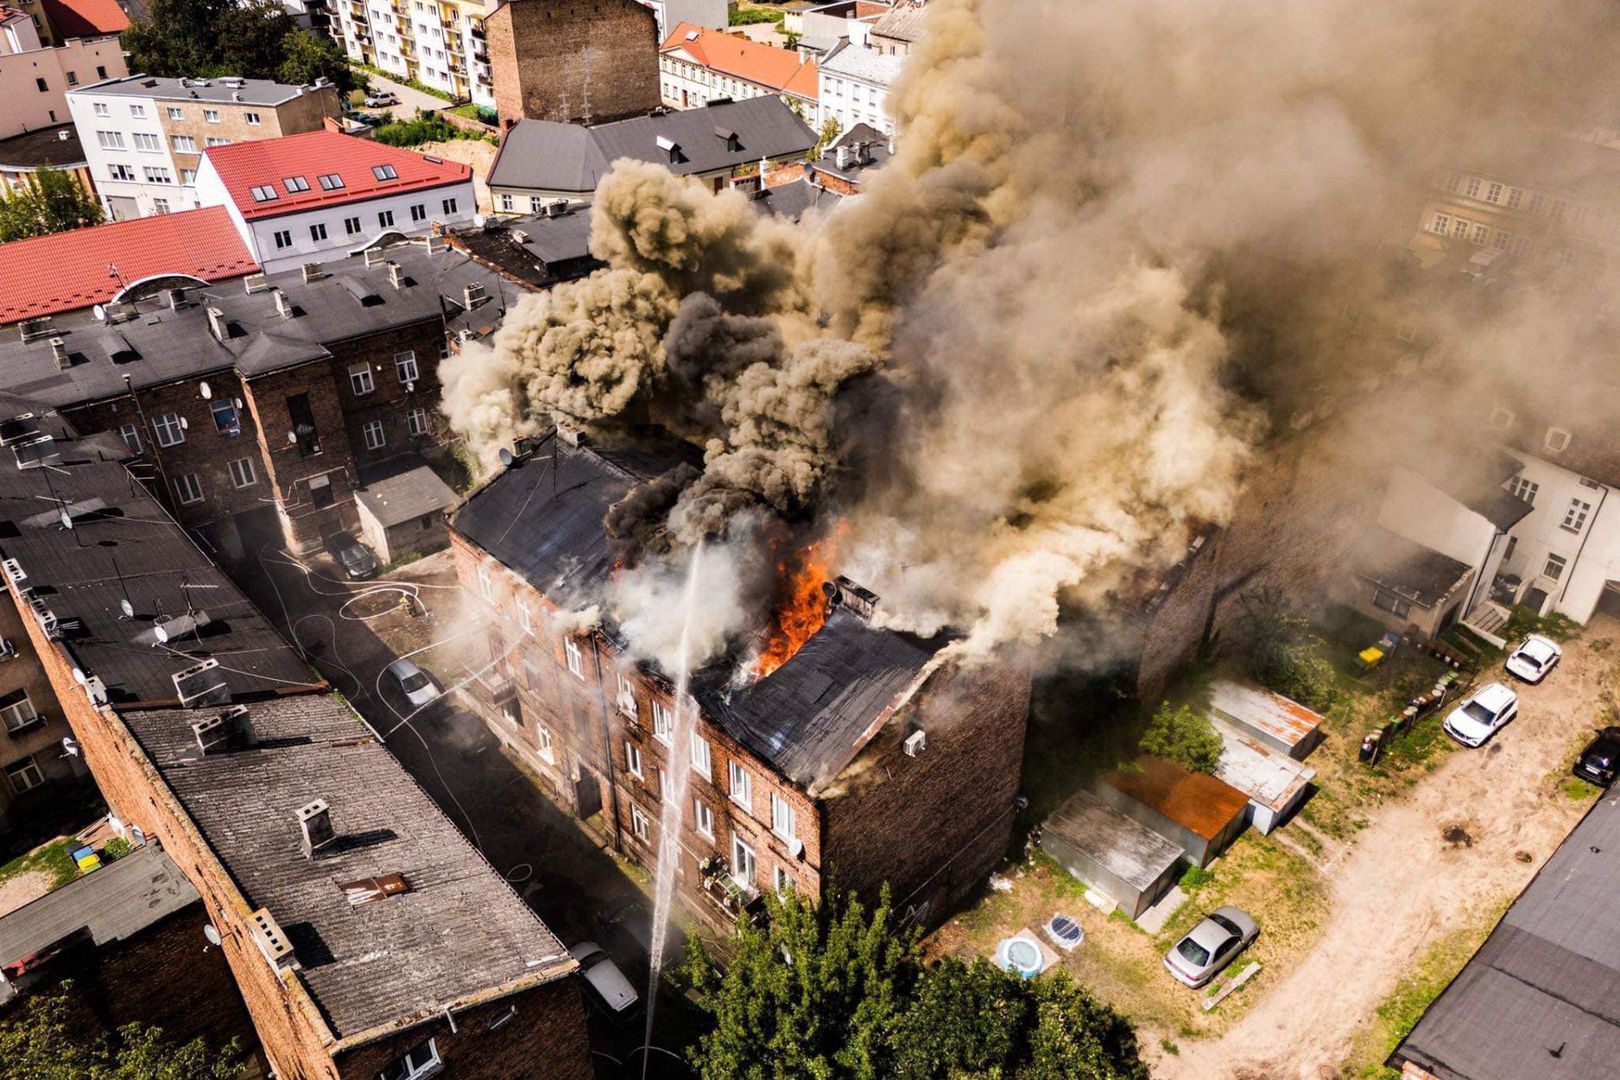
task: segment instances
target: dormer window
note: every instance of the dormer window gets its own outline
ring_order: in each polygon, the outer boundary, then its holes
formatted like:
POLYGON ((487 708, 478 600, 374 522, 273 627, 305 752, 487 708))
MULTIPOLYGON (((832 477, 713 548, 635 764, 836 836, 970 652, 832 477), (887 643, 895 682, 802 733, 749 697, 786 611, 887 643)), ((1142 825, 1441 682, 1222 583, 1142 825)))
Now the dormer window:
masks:
POLYGON ((372 170, 375 178, 380 181, 397 179, 397 172, 392 164, 374 165, 372 170))
POLYGON ((307 179, 302 176, 285 177, 283 183, 286 189, 289 194, 295 194, 309 191, 310 189, 307 179))
POLYGON ((1515 415, 1511 410, 1498 406, 1493 409, 1490 418, 1491 427, 1505 431, 1511 428, 1515 419, 1515 415))
POLYGON ((1547 430, 1544 440, 1545 447, 1550 451, 1557 453, 1564 451, 1569 446, 1572 436, 1569 431, 1555 427, 1551 427, 1547 430))
POLYGON ((279 197, 273 185, 259 185, 251 187, 251 192, 253 199, 257 202, 276 201, 279 197))
POLYGON ((328 191, 341 189, 345 187, 344 182, 340 174, 326 174, 318 176, 318 181, 322 189, 328 191))

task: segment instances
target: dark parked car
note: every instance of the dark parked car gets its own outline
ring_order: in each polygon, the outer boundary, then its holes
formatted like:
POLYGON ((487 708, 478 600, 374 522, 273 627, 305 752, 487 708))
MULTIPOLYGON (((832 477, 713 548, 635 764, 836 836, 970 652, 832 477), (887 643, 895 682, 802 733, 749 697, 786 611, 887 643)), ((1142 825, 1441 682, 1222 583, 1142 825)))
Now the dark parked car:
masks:
POLYGON ((334 550, 335 556, 343 568, 347 577, 353 580, 369 579, 377 575, 382 566, 379 559, 367 546, 351 538, 338 540, 334 550))
POLYGON ((1575 776, 1606 788, 1614 781, 1620 762, 1620 726, 1607 726, 1599 731, 1598 735, 1581 751, 1573 770, 1575 776))

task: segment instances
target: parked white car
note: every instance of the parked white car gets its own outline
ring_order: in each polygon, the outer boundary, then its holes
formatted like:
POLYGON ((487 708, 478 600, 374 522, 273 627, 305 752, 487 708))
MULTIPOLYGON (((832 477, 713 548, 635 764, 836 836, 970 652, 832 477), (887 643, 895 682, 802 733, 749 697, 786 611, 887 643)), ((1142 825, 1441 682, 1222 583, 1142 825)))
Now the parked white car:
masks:
POLYGON ((1517 695, 1503 683, 1493 682, 1478 690, 1460 703, 1447 717, 1443 725, 1446 732, 1463 745, 1470 747, 1480 747, 1499 730, 1516 717, 1518 709, 1517 695))
POLYGON ((401 658, 390 664, 387 670, 397 683, 409 703, 413 706, 420 707, 432 701, 439 696, 439 691, 431 678, 409 659, 401 658))
POLYGON ((1252 917, 1236 907, 1223 906, 1210 913, 1175 945, 1164 958, 1165 967, 1179 981, 1190 987, 1200 988, 1206 985, 1240 953, 1256 940, 1260 929, 1252 917))
POLYGON ((1529 684, 1538 684, 1558 664, 1562 656, 1561 647, 1546 637, 1538 635, 1529 635, 1524 640, 1507 660, 1505 666, 1510 674, 1529 684))

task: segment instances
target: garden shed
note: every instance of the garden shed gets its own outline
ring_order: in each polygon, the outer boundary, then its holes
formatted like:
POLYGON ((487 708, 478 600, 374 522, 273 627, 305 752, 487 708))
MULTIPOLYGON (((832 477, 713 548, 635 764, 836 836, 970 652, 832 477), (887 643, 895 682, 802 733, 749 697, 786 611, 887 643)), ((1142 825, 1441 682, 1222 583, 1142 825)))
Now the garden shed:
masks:
POLYGON ((1098 787, 1098 796, 1106 803, 1179 846, 1189 862, 1201 868, 1207 866, 1243 830, 1247 817, 1249 797, 1213 776, 1191 772, 1176 762, 1145 755, 1137 757, 1131 768, 1107 774, 1098 787))
POLYGON ((1072 875, 1115 903, 1135 920, 1175 885, 1182 848, 1083 790, 1070 797, 1043 825, 1040 847, 1072 875))

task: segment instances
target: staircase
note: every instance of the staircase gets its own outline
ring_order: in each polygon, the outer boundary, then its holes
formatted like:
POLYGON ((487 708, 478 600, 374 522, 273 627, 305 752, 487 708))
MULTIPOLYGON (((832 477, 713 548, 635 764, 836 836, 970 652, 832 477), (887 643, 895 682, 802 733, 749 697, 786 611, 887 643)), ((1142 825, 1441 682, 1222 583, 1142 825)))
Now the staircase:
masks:
POLYGON ((1488 599, 1482 599, 1461 621, 1461 625, 1483 641, 1497 648, 1505 648, 1507 643, 1499 633, 1508 622, 1511 613, 1505 606, 1488 599))

